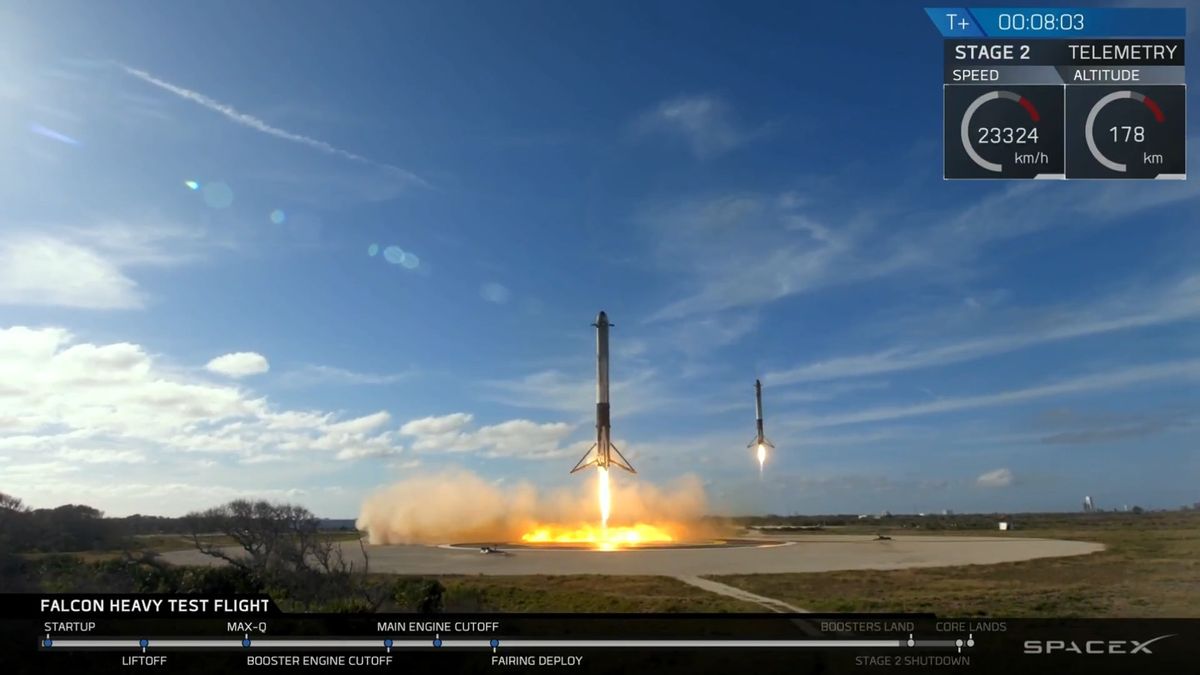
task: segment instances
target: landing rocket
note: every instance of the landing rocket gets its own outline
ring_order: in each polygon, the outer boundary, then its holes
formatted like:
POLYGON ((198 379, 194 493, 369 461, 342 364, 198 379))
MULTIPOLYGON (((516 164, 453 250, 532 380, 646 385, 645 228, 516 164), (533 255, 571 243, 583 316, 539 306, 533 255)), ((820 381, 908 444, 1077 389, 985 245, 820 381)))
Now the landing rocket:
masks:
POLYGON ((570 472, 574 473, 593 465, 600 469, 606 469, 610 466, 616 466, 632 473, 637 473, 611 441, 611 431, 609 385, 609 351, 608 330, 611 326, 604 311, 600 311, 593 326, 596 328, 597 348, 596 441, 570 472))
POLYGON ((756 436, 747 447, 752 448, 758 447, 759 451, 760 463, 763 461, 763 457, 766 448, 774 449, 774 445, 764 436, 764 429, 762 399, 762 386, 760 380, 756 379, 755 386, 756 410, 756 436))

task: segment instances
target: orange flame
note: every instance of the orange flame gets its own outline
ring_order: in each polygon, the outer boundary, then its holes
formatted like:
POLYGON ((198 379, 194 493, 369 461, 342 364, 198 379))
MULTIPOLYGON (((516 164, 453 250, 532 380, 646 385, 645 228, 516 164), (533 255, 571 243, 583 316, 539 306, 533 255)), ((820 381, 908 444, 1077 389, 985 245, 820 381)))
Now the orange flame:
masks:
POLYGON ((611 498, 609 484, 609 477, 607 468, 598 468, 598 489, 601 518, 601 526, 602 530, 607 530, 608 522, 611 511, 611 498))
POLYGON ((601 550, 613 550, 619 547, 668 542, 675 541, 675 536, 663 526, 639 523, 628 526, 609 527, 609 521, 612 510, 612 494, 610 488, 610 477, 607 467, 598 467, 597 491, 600 515, 600 528, 587 524, 582 524, 574 527, 558 524, 546 524, 536 525, 520 537, 523 542, 541 544, 589 544, 601 550))
POLYGON ((636 546, 641 544, 670 542, 675 541, 674 536, 664 528, 646 523, 638 523, 631 526, 623 526, 600 528, 585 524, 573 528, 559 525, 539 525, 522 535, 522 541, 529 543, 574 544, 590 544, 600 549, 609 550, 624 546, 636 546))

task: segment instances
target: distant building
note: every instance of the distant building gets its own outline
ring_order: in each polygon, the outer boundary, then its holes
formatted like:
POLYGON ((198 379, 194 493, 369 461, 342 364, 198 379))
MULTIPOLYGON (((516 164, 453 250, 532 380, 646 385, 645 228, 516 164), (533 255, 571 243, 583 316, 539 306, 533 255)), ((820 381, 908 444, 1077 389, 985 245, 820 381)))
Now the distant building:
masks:
POLYGON ((1000 531, 1007 531, 1012 529, 1009 522, 1005 521, 1001 521, 997 524, 1000 531))

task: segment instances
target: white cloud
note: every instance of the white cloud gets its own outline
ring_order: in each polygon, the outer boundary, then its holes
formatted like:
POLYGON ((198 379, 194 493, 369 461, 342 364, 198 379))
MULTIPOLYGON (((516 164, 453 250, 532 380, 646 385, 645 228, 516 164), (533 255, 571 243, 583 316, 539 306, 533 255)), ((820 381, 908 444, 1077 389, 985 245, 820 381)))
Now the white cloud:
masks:
MULTIPOLYGON (((594 373, 586 376, 572 377, 558 370, 540 371, 514 379, 486 381, 483 385, 497 393, 490 399, 515 407, 548 410, 582 416, 594 414, 596 386, 594 373)), ((654 370, 645 369, 634 372, 631 376, 609 383, 614 415, 622 418, 653 411, 668 401, 654 370)))
POLYGON ((208 371, 234 378, 240 378, 252 375, 264 373, 269 370, 269 363, 265 357, 255 352, 237 352, 223 355, 210 360, 205 367, 208 371))
POLYGON ((716 349, 737 343, 740 339, 756 330, 760 324, 760 317, 757 311, 732 311, 719 314, 693 315, 686 321, 675 322, 668 327, 663 338, 670 345, 689 356, 699 359, 716 349))
POLYGON ((223 240, 200 228, 154 222, 146 223, 108 219, 85 226, 72 226, 53 229, 63 238, 102 252, 106 258, 121 266, 166 266, 195 261, 208 249, 234 247, 229 241, 223 240))
POLYGON ((144 306, 144 296, 133 281, 114 263, 93 250, 62 239, 46 236, 26 236, 0 242, 0 304, 22 305, 57 306, 90 309, 135 309, 144 306))
POLYGON ((566 413, 585 414, 595 402, 595 378, 573 378, 558 370, 544 370, 510 380, 497 380, 486 382, 484 385, 500 393, 495 399, 506 404, 518 407, 553 410, 566 413))
POLYGON ((349 434, 364 433, 373 431, 386 424, 391 420, 391 415, 386 411, 380 411, 357 418, 341 422, 326 425, 326 430, 332 433, 344 433, 349 434))
POLYGON ((400 434, 413 438, 412 449, 418 452, 460 453, 475 452, 487 457, 513 457, 526 459, 560 457, 569 451, 560 445, 575 427, 564 423, 539 423, 522 419, 509 420, 495 425, 472 428, 473 415, 465 413, 454 413, 443 416, 428 417, 408 422, 401 427, 400 434))
POLYGON ((340 460, 352 460, 387 457, 398 454, 402 451, 399 448, 382 446, 375 447, 365 446, 344 448, 337 453, 336 458, 340 460))
POLYGON ((574 426, 564 423, 549 423, 539 424, 525 419, 515 419, 494 425, 481 427, 474 435, 474 439, 484 456, 491 457, 550 458, 563 456, 567 451, 559 445, 573 432, 574 426))
POLYGON ((1007 468, 999 468, 982 474, 976 479, 976 483, 980 486, 989 488, 1006 487, 1012 484, 1014 480, 1013 473, 1007 468))
POLYGON ((1021 331, 995 334, 942 345, 898 347, 872 353, 840 357, 767 374, 764 380, 775 385, 863 376, 932 367, 964 362, 1018 350, 1035 345, 1118 331, 1171 323, 1200 317, 1200 276, 1193 276, 1151 293, 1126 294, 1111 298, 1082 309, 1061 309, 1038 313, 1049 318, 1040 321, 1040 325, 1028 325, 1021 331))
POLYGON ((878 421, 1014 404, 1051 397, 1124 388, 1153 382, 1175 380, 1190 380, 1200 378, 1200 359, 1193 359, 1133 366, 1118 370, 1082 376, 1053 383, 996 393, 954 398, 944 398, 919 404, 896 406, 886 406, 853 412, 832 414, 827 416, 783 421, 786 425, 802 428, 823 427, 874 422, 878 421))
POLYGON ((175 265, 197 259, 204 248, 216 245, 202 231, 169 225, 140 225, 110 220, 87 226, 32 225, 4 233, 0 238, 0 304, 54 306, 88 309, 140 309, 146 305, 147 296, 129 274, 130 267, 175 265))
POLYGON ((467 413, 454 413, 442 416, 432 416, 409 421, 402 426, 400 430, 401 435, 420 436, 437 436, 457 433, 468 426, 474 417, 467 413))
POLYGON ((302 387, 324 385, 388 385, 397 383, 411 376, 408 372, 386 373, 376 373, 360 372, 331 366, 319 365, 308 365, 283 373, 280 378, 280 382, 286 386, 302 387))
POLYGON ((697 158, 707 158, 728 152, 762 135, 763 131, 751 131, 743 129, 735 122, 729 106, 721 99, 711 96, 690 96, 664 101, 652 110, 642 115, 636 127, 643 133, 664 133, 684 141, 697 158))
POLYGON ((16 327, 0 330, 0 453, 46 453, 75 462, 134 462, 139 456, 167 462, 189 452, 227 454, 255 464, 277 457, 295 459, 316 454, 351 459, 402 452, 394 431, 385 430, 391 418, 385 410, 343 421, 332 412, 277 409, 264 398, 254 398, 236 387, 192 378, 185 371, 161 367, 141 346, 129 343, 95 344, 79 342, 65 329, 16 327))
POLYGON ((50 507, 65 503, 81 503, 101 507, 109 515, 121 515, 135 513, 149 513, 155 515, 182 515, 189 511, 207 508, 232 499, 247 498, 294 502, 309 495, 308 491, 298 488, 244 487, 203 482, 184 483, 176 479, 151 481, 125 480, 98 483, 79 480, 65 480, 61 476, 55 480, 22 485, 21 496, 24 501, 37 507, 50 507))
POLYGON ((321 140, 275 127, 256 117, 236 110, 233 106, 219 102, 203 94, 160 79, 143 70, 122 65, 121 69, 128 74, 174 95, 197 104, 221 115, 237 124, 283 140, 306 146, 324 153, 383 169, 400 179, 418 185, 428 187, 428 182, 413 173, 390 164, 376 161, 343 149, 321 140))
MULTIPOLYGON (((824 383, 818 386, 771 392, 770 397, 773 403, 809 403, 833 400, 846 394, 865 391, 876 391, 889 388, 890 383, 885 381, 864 380, 866 381, 855 381, 824 383)), ((751 405, 743 402, 745 406, 751 405)))
POLYGON ((869 223, 855 219, 835 227, 819 223, 805 199, 746 193, 694 199, 675 199, 646 208, 637 219, 652 232, 658 243, 659 257, 665 270, 685 279, 688 294, 653 313, 653 320, 678 319, 754 306, 829 283, 832 278, 855 276, 860 278, 883 274, 891 270, 886 264, 870 267, 852 264, 855 243, 869 223))
POLYGON ((281 462, 286 461, 286 457, 280 454, 264 453, 249 456, 240 460, 241 464, 251 465, 276 462, 281 462))
POLYGON ((1180 181, 1148 191, 1137 185, 1101 185, 1086 182, 1054 186, 1029 181, 997 191, 968 205, 957 203, 932 208, 911 192, 873 196, 866 207, 857 194, 824 190, 819 198, 793 193, 733 193, 703 197, 673 197, 648 205, 635 216, 658 243, 657 259, 664 271, 682 280, 683 296, 659 309, 653 319, 680 319, 732 309, 755 307, 778 299, 836 285, 888 278, 903 272, 923 272, 916 280, 921 285, 940 278, 964 278, 976 273, 974 262, 991 245, 1066 223, 1077 231, 1108 226, 1129 216, 1168 205, 1194 201, 1200 196, 1200 183, 1180 181))
POLYGON ((481 287, 480 294, 483 299, 496 304, 505 304, 511 298, 511 293, 509 289, 503 285, 496 282, 488 282, 481 287))
POLYGON ((74 448, 68 448, 57 453, 57 458, 70 462, 76 462, 88 464, 121 463, 136 464, 146 460, 144 453, 128 450, 121 450, 74 448))

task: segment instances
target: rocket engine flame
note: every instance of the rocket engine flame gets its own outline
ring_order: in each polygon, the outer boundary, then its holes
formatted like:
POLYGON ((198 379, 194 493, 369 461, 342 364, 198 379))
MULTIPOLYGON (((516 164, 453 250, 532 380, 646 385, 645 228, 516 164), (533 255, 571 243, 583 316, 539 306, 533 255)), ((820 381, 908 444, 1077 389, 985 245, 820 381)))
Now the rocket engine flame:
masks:
POLYGON ((762 474, 764 466, 766 455, 766 448, 765 444, 760 443, 757 447, 757 459, 760 466, 760 475, 762 474))
POLYGON ((601 528, 606 531, 608 527, 608 523, 611 511, 611 496, 609 488, 609 476, 607 468, 599 468, 597 472, 598 474, 598 489, 601 520, 601 528))
POLYGON ((522 535, 521 541, 529 543, 570 544, 590 544, 601 550, 614 550, 623 546, 635 546, 641 544, 670 542, 676 539, 664 526, 639 523, 629 526, 609 527, 612 503, 609 472, 607 468, 597 468, 598 479, 597 484, 601 521, 599 529, 589 524, 582 524, 575 527, 551 524, 540 524, 522 535))
POLYGON ((571 544, 590 544, 601 550, 614 550, 623 546, 636 546, 642 544, 671 542, 676 540, 671 533, 662 527, 644 523, 638 523, 634 525, 600 529, 585 524, 574 528, 552 525, 542 525, 522 535, 521 540, 527 543, 571 544))
MULTIPOLYGON (((597 492, 600 510, 600 527, 584 523, 575 525, 538 523, 521 535, 522 542, 545 544, 588 544, 600 550, 614 550, 648 544, 673 542, 683 535, 686 529, 678 524, 635 522, 631 525, 610 526, 613 497, 609 470, 605 467, 597 467, 597 492)), ((630 503, 629 497, 636 497, 637 493, 626 490, 624 504, 627 510, 636 513, 647 513, 646 503, 630 503)))

